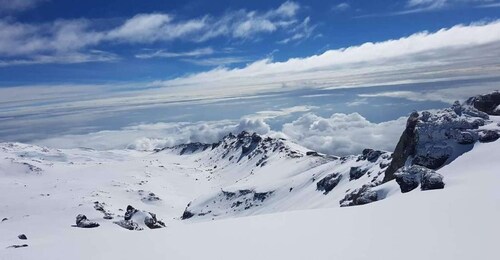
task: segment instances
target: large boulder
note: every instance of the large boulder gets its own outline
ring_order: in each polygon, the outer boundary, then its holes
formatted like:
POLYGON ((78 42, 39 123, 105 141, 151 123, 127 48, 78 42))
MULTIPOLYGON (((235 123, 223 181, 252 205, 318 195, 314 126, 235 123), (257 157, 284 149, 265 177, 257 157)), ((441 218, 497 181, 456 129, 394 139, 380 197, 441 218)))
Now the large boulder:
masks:
POLYGON ((396 173, 396 181, 399 185, 402 193, 405 193, 416 189, 420 184, 421 190, 425 190, 440 189, 444 188, 443 176, 433 170, 427 168, 422 166, 416 165, 407 168, 401 169, 396 173))

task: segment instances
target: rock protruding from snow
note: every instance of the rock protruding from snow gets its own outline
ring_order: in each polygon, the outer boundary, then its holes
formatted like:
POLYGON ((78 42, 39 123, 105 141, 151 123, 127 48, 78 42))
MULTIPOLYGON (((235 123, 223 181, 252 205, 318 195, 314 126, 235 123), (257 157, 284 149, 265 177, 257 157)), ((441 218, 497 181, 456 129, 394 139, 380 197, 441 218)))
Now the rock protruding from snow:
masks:
POLYGON ((378 193, 371 189, 373 188, 369 185, 363 185, 362 187, 353 191, 349 193, 341 200, 340 201, 340 205, 341 207, 350 206, 362 205, 377 201, 379 198, 378 193))
POLYGON ((181 218, 184 219, 188 219, 194 216, 216 216, 230 213, 236 213, 262 206, 265 201, 274 193, 274 191, 260 192, 244 189, 246 190, 226 191, 222 190, 214 196, 200 205, 190 203, 186 208, 181 218))
POLYGON ((496 91, 495 92, 488 94, 484 95, 480 95, 473 97, 469 98, 466 103, 472 106, 478 110, 486 113, 490 115, 500 115, 500 108, 499 110, 500 102, 500 92, 496 91))
POLYGON ((22 240, 27 240, 27 236, 24 234, 20 234, 19 236, 18 234, 18 238, 22 240))
POLYGON ((118 221, 114 222, 116 224, 126 229, 131 230, 143 230, 144 226, 150 229, 156 229, 165 227, 165 224, 161 220, 157 220, 156 214, 150 212, 137 210, 132 206, 128 204, 123 220, 118 221))
POLYGON ((416 189, 420 184, 421 190, 425 190, 440 189, 444 188, 443 176, 433 170, 424 167, 422 166, 414 165, 406 169, 400 169, 396 174, 396 181, 399 185, 402 193, 405 193, 416 189))
POLYGON ((491 122, 487 114, 470 105, 477 104, 484 104, 477 107, 485 107, 496 99, 486 96, 478 96, 477 102, 469 100, 466 105, 462 105, 457 101, 449 108, 432 113, 425 111, 420 115, 416 112, 412 113, 409 118, 405 129, 396 147, 391 164, 385 173, 384 182, 394 179, 396 171, 404 166, 419 165, 431 169, 438 169, 452 161, 462 154, 472 149, 473 145, 477 142, 491 142, 497 140, 500 136, 498 129, 483 129, 483 127, 491 122))
POLYGON ((76 218, 76 227, 85 228, 93 228, 101 226, 99 224, 99 223, 88 220, 86 216, 82 214, 78 214, 76 218))
POLYGON ((325 195, 327 194, 336 187, 342 178, 342 175, 341 175, 337 173, 333 173, 328 175, 316 183, 318 192, 319 191, 323 191, 325 195))
POLYGON ((385 172, 384 183, 391 180, 395 178, 394 174, 398 169, 404 166, 407 160, 410 155, 414 154, 417 141, 416 138, 416 126, 418 122, 419 116, 418 112, 413 112, 410 116, 407 121, 406 127, 398 143, 392 156, 393 158, 390 165, 385 172))

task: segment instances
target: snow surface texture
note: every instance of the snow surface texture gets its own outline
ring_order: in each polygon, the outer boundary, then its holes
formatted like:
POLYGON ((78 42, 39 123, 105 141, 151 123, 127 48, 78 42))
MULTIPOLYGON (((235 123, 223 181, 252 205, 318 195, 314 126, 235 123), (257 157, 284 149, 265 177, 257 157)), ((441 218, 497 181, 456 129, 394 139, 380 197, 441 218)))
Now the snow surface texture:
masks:
MULTIPOLYGON (((443 176, 445 189, 422 191, 416 188, 403 194, 396 180, 384 182, 384 172, 391 163, 391 153, 368 149, 362 154, 338 158, 319 154, 282 139, 274 139, 244 132, 238 135, 228 135, 217 144, 189 144, 158 150, 153 153, 130 150, 98 151, 87 149, 59 150, 18 143, 0 143, 0 220, 0 259, 135 259, 139 258, 178 259, 294 259, 497 259, 496 239, 500 231, 500 193, 496 187, 500 181, 498 153, 500 141, 479 142, 486 131, 498 132, 500 117, 466 113, 452 108, 418 120, 419 133, 429 133, 428 139, 419 138, 416 153, 436 146, 453 149, 443 166, 437 167, 432 176, 443 176), (473 122, 477 119, 483 122, 472 127, 458 127, 472 135, 473 141, 458 144, 455 132, 457 122, 473 122), (130 217, 140 228, 131 231, 117 223, 128 219, 127 205, 133 206, 135 214, 130 217), (87 228, 73 227, 78 214, 84 214, 90 222, 97 222, 99 227, 87 228), (146 224, 152 217, 167 228, 150 229, 146 224), (26 234, 28 240, 18 240, 19 234, 26 234), (339 207, 367 204, 359 207, 339 207)), ((414 156, 399 173, 412 168, 414 156)), ((420 185, 427 170, 422 170, 416 185, 420 185)))

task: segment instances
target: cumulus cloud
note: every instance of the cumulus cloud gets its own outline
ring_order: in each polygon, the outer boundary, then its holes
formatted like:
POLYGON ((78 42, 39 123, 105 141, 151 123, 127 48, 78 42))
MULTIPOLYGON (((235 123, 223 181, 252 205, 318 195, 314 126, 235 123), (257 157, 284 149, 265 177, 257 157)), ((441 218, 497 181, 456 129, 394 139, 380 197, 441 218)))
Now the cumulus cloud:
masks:
POLYGON ((311 113, 307 113, 294 121, 283 125, 282 132, 292 140, 310 149, 318 151, 323 153, 335 155, 346 155, 359 153, 365 148, 372 148, 393 151, 399 137, 404 129, 406 121, 405 117, 390 121, 379 123, 372 123, 358 113, 346 114, 336 113, 328 118, 324 118, 311 113))

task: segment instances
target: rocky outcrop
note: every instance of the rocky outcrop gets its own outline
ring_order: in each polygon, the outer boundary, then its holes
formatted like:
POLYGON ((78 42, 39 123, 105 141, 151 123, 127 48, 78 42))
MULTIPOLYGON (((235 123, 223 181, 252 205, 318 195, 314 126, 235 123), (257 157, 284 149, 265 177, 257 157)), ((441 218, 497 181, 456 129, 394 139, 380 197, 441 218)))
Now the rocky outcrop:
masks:
POLYGON ((219 192, 209 200, 203 201, 203 204, 199 205, 196 202, 188 204, 181 218, 184 219, 188 219, 195 216, 199 217, 206 216, 217 216, 223 214, 242 212, 248 210, 259 207, 273 195, 274 191, 260 192, 250 189, 240 189, 242 190, 228 191, 222 190, 219 192))
POLYGON ((76 218, 76 227, 83 228, 93 228, 101 226, 96 222, 95 222, 88 220, 86 216, 82 214, 78 214, 76 218))
POLYGON ((419 165, 431 169, 438 169, 452 161, 462 154, 472 149, 474 143, 478 142, 491 142, 500 138, 500 134, 495 130, 485 130, 480 128, 489 122, 489 115, 481 110, 492 112, 485 108, 496 105, 496 94, 480 96, 468 100, 464 106, 457 101, 449 108, 433 113, 425 111, 420 115, 416 112, 412 113, 409 118, 405 129, 395 149, 391 163, 385 173, 384 182, 394 179, 396 171, 404 166, 419 165))
POLYGON ((414 165, 410 167, 405 169, 400 169, 396 174, 396 181, 399 185, 402 193, 405 193, 416 189, 420 184, 421 190, 425 190, 440 189, 444 188, 443 176, 433 170, 424 167, 422 166, 414 165))
POLYGON ((368 169, 364 169, 360 167, 351 167, 350 170, 349 175, 350 179, 349 179, 350 181, 359 179, 360 178, 367 173, 368 169))
POLYGON ((400 168, 404 166, 409 156, 414 155, 417 142, 416 131, 416 127, 419 117, 418 112, 413 112, 407 120, 406 127, 403 133, 398 142, 394 152, 392 156, 392 160, 389 166, 385 172, 384 181, 385 182, 389 181, 395 178, 394 173, 400 168))
POLYGON ((490 115, 500 115, 500 92, 496 91, 495 92, 488 94, 484 95, 480 95, 473 97, 469 98, 466 102, 466 104, 473 106, 474 108, 478 110, 486 113, 490 115))
POLYGON ((18 234, 18 238, 22 240, 27 240, 27 236, 24 234, 20 234, 19 236, 18 234))
POLYGON ((319 191, 323 191, 325 195, 329 193, 332 189, 333 190, 341 180, 343 176, 337 173, 333 173, 328 175, 316 183, 318 192, 319 191))
POLYGON ((366 160, 370 162, 374 162, 378 160, 378 159, 384 152, 377 150, 367 148, 362 151, 362 154, 360 158, 362 160, 366 160))
POLYGON ((377 192, 372 190, 372 187, 369 185, 364 185, 360 188, 355 190, 348 194, 341 200, 340 201, 340 205, 341 207, 350 206, 362 205, 377 201, 379 197, 377 192))

